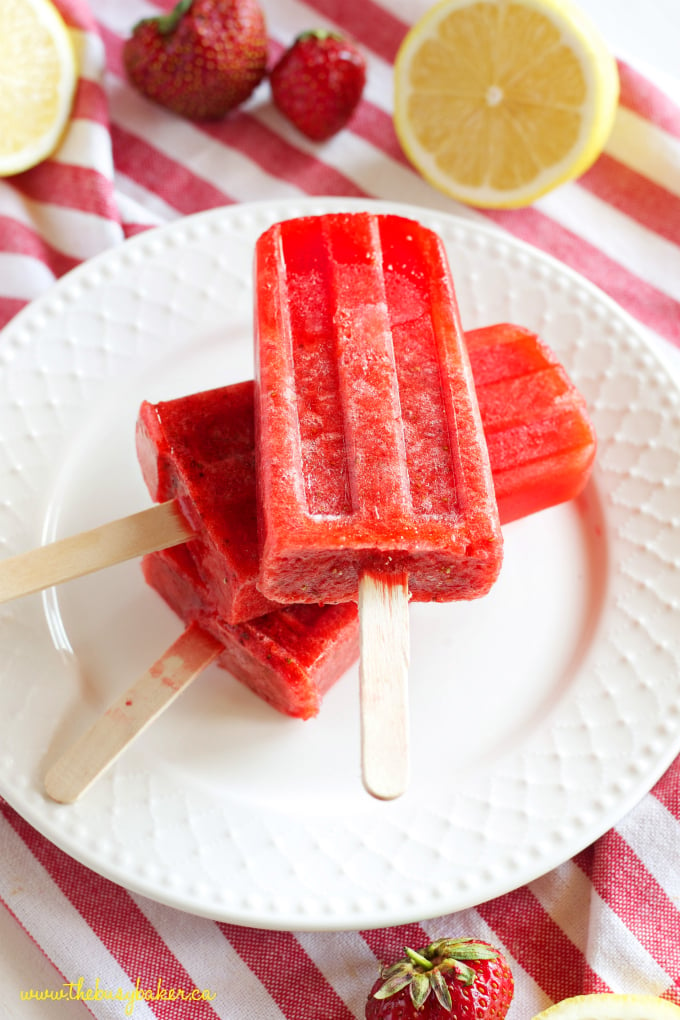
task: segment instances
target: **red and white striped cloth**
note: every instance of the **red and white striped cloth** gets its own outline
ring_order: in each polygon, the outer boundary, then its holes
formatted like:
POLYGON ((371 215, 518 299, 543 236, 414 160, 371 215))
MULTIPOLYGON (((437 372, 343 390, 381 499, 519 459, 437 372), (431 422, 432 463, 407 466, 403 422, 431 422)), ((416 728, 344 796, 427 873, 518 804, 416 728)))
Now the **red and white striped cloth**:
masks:
MULTIPOLYGON (((622 92, 615 128, 604 155, 579 181, 562 187, 527 210, 491 213, 460 208, 428 186, 409 166, 396 142, 391 119, 391 64, 404 33, 424 7, 415 0, 306 0, 264 0, 273 56, 301 30, 314 25, 334 25, 358 39, 370 63, 366 95, 351 126, 322 147, 308 143, 280 120, 263 85, 245 107, 222 123, 202 126, 185 122, 148 103, 127 85, 121 67, 122 40, 136 19, 172 4, 119 0, 57 0, 82 53, 82 72, 70 130, 55 158, 26 173, 0 182, 0 326, 73 266, 138 231, 200 210, 236 202, 308 195, 369 196, 439 208, 488 221, 554 255, 602 288, 648 330, 656 343, 680 349, 680 111, 660 90, 624 62, 620 64, 622 92)), ((456 932, 484 937, 504 948, 518 986, 509 1019, 529 1017, 554 1001, 573 994, 605 990, 656 994, 680 1001, 680 758, 640 803, 597 843, 543 878, 474 909, 415 925, 363 932, 289 933, 255 930, 190 916, 125 891, 65 856, 0 800, 0 898, 54 966, 54 988, 82 979, 85 988, 163 987, 210 989, 210 1001, 136 1003, 135 1017, 228 1017, 345 1020, 359 1018, 379 960, 440 935, 456 932)), ((91 1001, 87 1006, 98 1019, 124 1016, 121 1002, 91 1001)), ((20 1003, 7 1003, 10 1015, 22 1016, 20 1003)))

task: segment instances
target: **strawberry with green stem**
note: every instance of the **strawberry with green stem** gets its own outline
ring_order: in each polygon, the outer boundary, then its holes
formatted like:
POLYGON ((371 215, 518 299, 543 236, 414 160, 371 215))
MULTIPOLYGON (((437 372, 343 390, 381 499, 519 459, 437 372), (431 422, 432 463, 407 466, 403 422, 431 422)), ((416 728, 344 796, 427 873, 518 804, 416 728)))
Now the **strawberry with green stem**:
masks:
POLYGON ((504 1020, 514 993, 514 981, 509 967, 502 953, 486 942, 467 938, 439 939, 417 951, 407 948, 404 957, 391 965, 383 968, 368 997, 365 1012, 366 1020, 504 1020))
POLYGON ((123 62, 130 80, 140 92, 166 108, 193 120, 221 118, 248 98, 265 75, 268 49, 265 19, 257 0, 180 0, 169 13, 144 19, 136 24, 123 49, 123 62))
POLYGON ((283 54, 270 73, 270 83, 274 104, 284 116, 292 122, 299 131, 314 141, 325 141, 347 124, 361 99, 366 79, 366 63, 360 51, 346 39, 333 32, 318 29, 303 32, 283 54))

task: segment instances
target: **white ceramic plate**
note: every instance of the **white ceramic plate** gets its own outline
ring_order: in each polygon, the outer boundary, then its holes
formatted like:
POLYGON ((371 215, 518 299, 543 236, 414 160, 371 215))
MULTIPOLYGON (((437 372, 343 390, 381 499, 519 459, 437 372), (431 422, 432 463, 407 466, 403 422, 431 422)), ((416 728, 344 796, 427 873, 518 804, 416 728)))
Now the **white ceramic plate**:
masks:
POLYGON ((341 199, 244 205, 203 213, 134 239, 72 273, 10 323, 0 343, 0 532, 5 556, 149 505, 133 452, 137 405, 251 377, 251 262, 254 240, 271 222, 302 213, 365 207, 414 215, 441 234, 449 251, 466 329, 506 319, 536 329, 559 354, 590 404, 600 443, 596 471, 581 500, 508 526, 503 574, 490 596, 475 603, 412 607, 412 777, 408 793, 398 801, 380 804, 366 795, 360 781, 356 673, 349 673, 328 695, 320 718, 306 723, 282 718, 217 667, 208 670, 77 804, 59 807, 43 795, 45 767, 180 633, 180 623, 144 583, 135 561, 0 608, 0 792, 27 820, 75 858, 135 892, 195 913, 255 926, 301 930, 375 927, 441 915, 501 894, 550 870, 611 827, 650 787, 680 750, 680 398, 676 382, 624 313, 587 282, 533 249, 474 222, 404 206, 341 199))

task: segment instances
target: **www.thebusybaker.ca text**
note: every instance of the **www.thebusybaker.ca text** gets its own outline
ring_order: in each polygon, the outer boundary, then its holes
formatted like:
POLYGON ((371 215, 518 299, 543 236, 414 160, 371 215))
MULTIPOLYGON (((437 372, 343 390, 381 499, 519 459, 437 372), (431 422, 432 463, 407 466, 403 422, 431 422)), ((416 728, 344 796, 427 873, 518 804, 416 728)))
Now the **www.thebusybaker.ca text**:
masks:
POLYGON ((98 977, 94 986, 86 987, 84 978, 80 977, 77 982, 66 982, 58 989, 29 989, 20 991, 20 1000, 48 1001, 57 1001, 64 1000, 89 1002, 98 1001, 119 1001, 125 1004, 125 1016, 132 1016, 137 1002, 187 1002, 210 1001, 215 1000, 216 994, 207 989, 165 987, 162 978, 158 978, 155 985, 144 987, 141 979, 137 978, 135 985, 127 990, 120 987, 114 990, 102 987, 98 977))

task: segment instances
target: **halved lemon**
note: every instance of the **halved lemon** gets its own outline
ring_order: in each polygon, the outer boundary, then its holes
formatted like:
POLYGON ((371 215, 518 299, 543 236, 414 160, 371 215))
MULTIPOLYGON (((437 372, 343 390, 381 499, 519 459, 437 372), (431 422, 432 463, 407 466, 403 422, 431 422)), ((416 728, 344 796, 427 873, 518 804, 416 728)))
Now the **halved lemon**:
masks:
POLYGON ((680 1020, 680 1007, 672 1002, 652 995, 617 994, 613 993, 598 993, 576 996, 565 999, 537 1014, 532 1020, 680 1020))
POLYGON ((619 95, 617 64, 591 20, 567 0, 440 0, 409 30, 396 56, 394 75, 395 98, 394 125, 401 144, 410 161, 433 186, 465 203, 485 207, 509 208, 527 205, 553 188, 583 173, 602 151, 613 126, 619 95))
POLYGON ((77 78, 77 61, 68 28, 50 0, 2 0, 0 6, 0 176, 7 176, 30 168, 50 155, 58 145, 70 115, 77 78))

